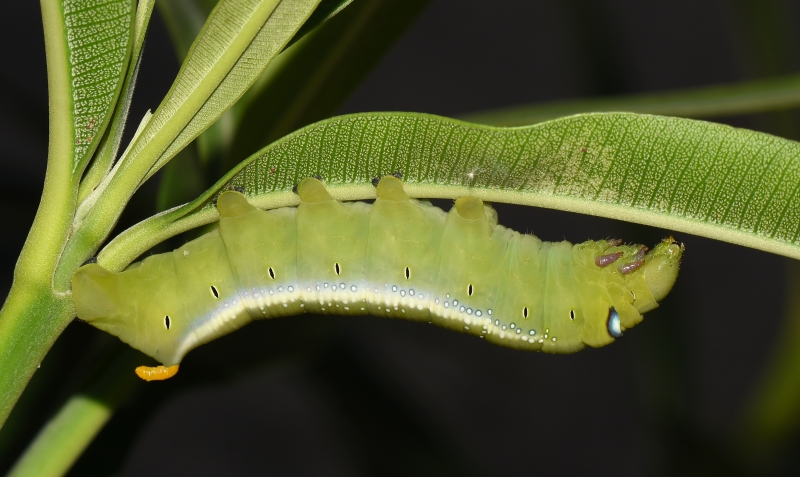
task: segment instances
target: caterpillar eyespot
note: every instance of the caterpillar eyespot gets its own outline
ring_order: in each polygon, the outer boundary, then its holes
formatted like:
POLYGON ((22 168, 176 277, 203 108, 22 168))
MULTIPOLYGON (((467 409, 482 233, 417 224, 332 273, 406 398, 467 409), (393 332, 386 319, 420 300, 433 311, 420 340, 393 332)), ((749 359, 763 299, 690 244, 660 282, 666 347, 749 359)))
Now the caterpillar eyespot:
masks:
POLYGON ((81 267, 72 279, 72 291, 79 318, 114 335, 162 363, 164 370, 142 372, 148 376, 170 377, 189 350, 238 329, 253 320, 310 313, 337 314, 367 314, 426 322, 478 336, 492 343, 525 350, 564 354, 609 344, 643 319, 641 314, 656 307, 674 285, 684 247, 669 237, 649 251, 641 245, 623 245, 617 240, 588 241, 581 244, 543 242, 532 235, 520 234, 497 224, 496 213, 477 197, 460 197, 449 212, 408 197, 399 178, 387 175, 378 182, 374 204, 359 202, 341 203, 333 199, 319 180, 309 178, 298 183, 299 206, 263 211, 253 207, 239 192, 227 191, 218 196, 219 227, 173 252, 151 256, 115 274, 92 262, 81 267), (166 311, 181 309, 180 319, 176 320, 166 311), (623 266, 606 266, 617 261, 623 266))
POLYGON ((614 338, 618 338, 622 337, 622 333, 620 317, 616 310, 612 306, 609 310, 607 322, 607 329, 609 334, 614 338))

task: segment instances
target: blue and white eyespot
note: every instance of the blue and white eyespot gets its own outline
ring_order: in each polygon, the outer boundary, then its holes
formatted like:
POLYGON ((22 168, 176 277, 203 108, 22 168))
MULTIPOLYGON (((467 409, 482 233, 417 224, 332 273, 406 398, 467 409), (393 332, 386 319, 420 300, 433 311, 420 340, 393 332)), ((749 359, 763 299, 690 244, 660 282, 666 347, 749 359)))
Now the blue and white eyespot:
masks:
POLYGON ((616 310, 612 307, 610 307, 607 322, 607 329, 610 335, 615 338, 619 338, 623 336, 621 328, 620 317, 616 310))

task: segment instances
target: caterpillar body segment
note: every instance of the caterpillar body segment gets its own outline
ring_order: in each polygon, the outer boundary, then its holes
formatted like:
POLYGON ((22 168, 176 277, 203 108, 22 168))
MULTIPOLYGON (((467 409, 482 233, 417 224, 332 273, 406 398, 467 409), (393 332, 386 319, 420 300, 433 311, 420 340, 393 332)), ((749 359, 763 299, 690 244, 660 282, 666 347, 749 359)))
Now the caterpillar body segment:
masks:
POLYGON ((324 314, 366 314, 425 322, 475 335, 504 346, 553 353, 572 353, 587 346, 598 347, 611 343, 664 298, 674 284, 684 247, 670 237, 649 251, 641 245, 622 245, 619 241, 545 242, 498 225, 496 212, 476 197, 460 197, 448 214, 429 203, 408 198, 398 177, 386 176, 378 184, 375 204, 335 201, 318 179, 305 179, 296 187, 301 200, 300 206, 263 211, 250 205, 242 194, 228 190, 218 198, 219 228, 171 252, 149 257, 117 274, 92 263, 80 268, 73 279, 73 293, 79 318, 122 339, 175 371, 142 371, 154 380, 172 376, 188 351, 258 319, 313 313, 324 314))

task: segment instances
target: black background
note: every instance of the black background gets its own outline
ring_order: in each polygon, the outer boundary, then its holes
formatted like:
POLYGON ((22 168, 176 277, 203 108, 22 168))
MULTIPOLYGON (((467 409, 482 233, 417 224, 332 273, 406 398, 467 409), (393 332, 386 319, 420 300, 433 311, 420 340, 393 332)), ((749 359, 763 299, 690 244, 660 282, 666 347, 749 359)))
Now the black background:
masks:
MULTIPOLYGON (((502 349, 471 337, 420 324, 363 317, 299 317, 257 323, 191 353, 172 382, 140 385, 73 470, 73 475, 150 475, 653 475, 729 473, 734 462, 722 445, 736 427, 769 359, 781 325, 785 260, 777 256, 685 234, 674 234, 688 246, 681 274, 673 293, 635 329, 612 346, 563 357, 502 349)), ((581 0, 520 1, 434 0, 339 112, 416 111, 455 116, 489 108, 586 96, 656 91, 743 80, 796 71, 800 63, 800 2, 581 0), (762 5, 766 23, 752 13, 762 5)), ((0 217, 5 224, 0 251, 0 292, 4 295, 41 192, 47 149, 47 84, 41 24, 37 2, 15 2, 4 6, 0 39, 3 62, 0 68, 0 217)), ((87 325, 72 323, 43 365, 62 378, 58 385, 32 384, 49 392, 15 411, 18 432, 9 448, 17 452, 70 393, 106 338, 87 325)), ((616 237, 653 244, 671 232, 543 209, 498 205, 501 224, 551 240, 616 237)), ((147 109, 155 109, 179 68, 157 11, 150 28, 130 122, 132 127, 147 109)), ((795 115, 789 114, 719 119, 729 124, 795 137, 795 115)), ((144 217, 154 209, 153 185, 138 194, 134 206, 144 217)), ((771 470, 789 473, 792 459, 771 470)), ((0 455, 0 471, 10 464, 9 455, 0 455)))

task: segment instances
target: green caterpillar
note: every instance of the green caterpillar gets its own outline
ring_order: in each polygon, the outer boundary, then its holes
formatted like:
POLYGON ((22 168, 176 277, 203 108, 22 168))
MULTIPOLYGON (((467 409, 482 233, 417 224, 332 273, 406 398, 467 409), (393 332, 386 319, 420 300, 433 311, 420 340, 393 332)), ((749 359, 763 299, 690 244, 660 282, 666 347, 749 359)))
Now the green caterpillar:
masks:
POLYGON ((79 268, 72 283, 78 317, 115 336, 165 365, 155 368, 140 367, 136 372, 145 379, 164 379, 177 373, 177 366, 189 350, 238 329, 253 320, 308 313, 329 314, 365 314, 422 321, 472 334, 503 346, 554 353, 572 353, 587 346, 602 347, 642 320, 641 314, 656 307, 674 285, 684 247, 670 237, 647 253, 647 247, 610 240, 590 241, 580 244, 545 242, 498 225, 496 212, 476 197, 460 197, 448 214, 426 202, 408 198, 398 177, 386 176, 377 185, 377 198, 373 205, 361 202, 341 203, 333 199, 319 180, 310 178, 299 183, 300 206, 263 211, 251 206, 242 194, 230 190, 218 196, 219 228, 169 253, 153 255, 117 274, 92 263, 79 268))

